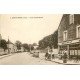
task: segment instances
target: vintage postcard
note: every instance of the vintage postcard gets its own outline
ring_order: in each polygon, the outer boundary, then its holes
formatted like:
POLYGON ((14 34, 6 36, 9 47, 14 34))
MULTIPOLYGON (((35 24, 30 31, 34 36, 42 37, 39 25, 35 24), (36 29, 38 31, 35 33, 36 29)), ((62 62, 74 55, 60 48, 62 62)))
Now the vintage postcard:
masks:
POLYGON ((80 64, 80 14, 0 14, 0 64, 4 64, 11 65, 9 64, 20 65, 49 65, 66 64, 80 64))

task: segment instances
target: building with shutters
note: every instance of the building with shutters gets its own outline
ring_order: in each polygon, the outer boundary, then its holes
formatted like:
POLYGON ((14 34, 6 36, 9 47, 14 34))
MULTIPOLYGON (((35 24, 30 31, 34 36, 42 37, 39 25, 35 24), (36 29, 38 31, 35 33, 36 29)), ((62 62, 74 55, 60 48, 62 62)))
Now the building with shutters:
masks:
POLYGON ((63 50, 66 49, 67 51, 68 56, 69 54, 69 58, 73 58, 75 56, 80 56, 80 14, 63 14, 63 15, 58 28, 58 51, 59 53, 63 53, 63 50))

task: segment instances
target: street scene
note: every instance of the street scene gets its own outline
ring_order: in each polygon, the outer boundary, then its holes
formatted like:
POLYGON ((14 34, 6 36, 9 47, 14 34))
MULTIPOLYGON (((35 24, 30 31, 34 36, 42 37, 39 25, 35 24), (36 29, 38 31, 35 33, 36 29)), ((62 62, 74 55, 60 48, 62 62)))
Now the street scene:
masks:
POLYGON ((80 14, 0 14, 0 65, 79 65, 80 63, 80 14))
POLYGON ((7 55, 9 56, 1 57, 0 60, 0 64, 5 65, 3 64, 8 65, 50 65, 57 64, 57 63, 49 61, 46 61, 43 54, 40 54, 40 57, 38 58, 33 57, 32 54, 25 52, 23 53, 13 54, 7 55))

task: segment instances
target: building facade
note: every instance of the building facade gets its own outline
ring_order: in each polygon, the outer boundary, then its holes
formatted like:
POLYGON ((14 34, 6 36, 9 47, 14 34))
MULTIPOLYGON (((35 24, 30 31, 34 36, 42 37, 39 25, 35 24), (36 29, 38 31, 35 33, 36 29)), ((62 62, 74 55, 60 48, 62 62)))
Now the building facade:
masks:
POLYGON ((16 45, 12 44, 14 43, 9 42, 7 45, 8 49, 8 53, 13 53, 17 52, 17 48, 16 45))
POLYGON ((38 45, 35 45, 33 46, 35 50, 38 48, 38 45))
POLYGON ((58 45, 59 53, 63 53, 63 49, 64 51, 66 48, 67 52, 67 55, 68 53, 69 57, 80 56, 80 14, 65 14, 63 15, 58 28, 58 45))
POLYGON ((24 52, 24 47, 21 46, 21 52, 24 52))

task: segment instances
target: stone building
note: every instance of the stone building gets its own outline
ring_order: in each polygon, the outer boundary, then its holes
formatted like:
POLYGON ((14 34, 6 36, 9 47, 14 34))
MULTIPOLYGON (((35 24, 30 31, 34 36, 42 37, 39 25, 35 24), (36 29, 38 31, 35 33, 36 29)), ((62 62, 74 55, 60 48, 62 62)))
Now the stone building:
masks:
POLYGON ((67 51, 67 55, 68 53, 69 57, 80 56, 80 14, 63 14, 63 15, 58 28, 58 45, 59 53, 63 53, 63 50, 66 49, 67 51))
POLYGON ((9 53, 13 53, 17 52, 17 48, 16 45, 11 42, 9 42, 8 44, 7 42, 8 52, 9 53))

